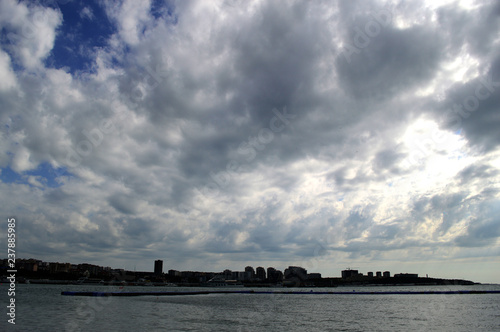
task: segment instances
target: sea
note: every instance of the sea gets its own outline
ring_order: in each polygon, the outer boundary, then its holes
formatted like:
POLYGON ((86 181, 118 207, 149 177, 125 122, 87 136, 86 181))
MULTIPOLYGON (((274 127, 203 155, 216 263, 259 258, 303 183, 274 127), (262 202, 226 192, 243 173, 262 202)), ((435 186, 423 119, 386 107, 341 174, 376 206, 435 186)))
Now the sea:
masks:
POLYGON ((0 284, 3 313, 0 323, 0 331, 180 331, 455 331, 500 331, 500 294, 360 294, 367 292, 399 291, 403 292, 500 290, 500 285, 440 286, 368 286, 325 288, 255 288, 255 291, 287 292, 292 290, 303 294, 210 294, 165 296, 101 297, 63 296, 61 291, 110 292, 185 291, 201 291, 220 290, 220 288, 200 288, 125 286, 16 284, 15 299, 15 325, 8 322, 9 284, 0 284), (332 291, 349 293, 345 294, 318 294, 332 291))

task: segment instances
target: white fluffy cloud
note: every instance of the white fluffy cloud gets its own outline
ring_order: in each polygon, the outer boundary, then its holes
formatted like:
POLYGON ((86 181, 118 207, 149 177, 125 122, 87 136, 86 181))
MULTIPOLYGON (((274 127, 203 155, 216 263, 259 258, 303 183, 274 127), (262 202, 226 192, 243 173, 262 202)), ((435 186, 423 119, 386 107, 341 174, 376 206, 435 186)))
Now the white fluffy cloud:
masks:
POLYGON ((1 75, 2 79, 0 82, 0 90, 7 90, 10 88, 15 87, 17 82, 16 77, 12 69, 11 68, 11 63, 10 58, 6 52, 0 51, 0 77, 1 75))
POLYGON ((0 5, 0 23, 3 27, 7 28, 9 32, 6 37, 11 45, 6 47, 9 50, 15 55, 15 59, 21 63, 21 65, 28 69, 35 69, 41 66, 43 61, 47 56, 53 47, 56 34, 56 28, 62 23, 62 16, 60 12, 53 9, 35 5, 30 5, 25 2, 18 3, 16 0, 5 0, 0 5))
POLYGON ((108 1, 103 4, 105 4, 108 15, 116 21, 119 37, 127 44, 135 46, 140 43, 144 36, 144 31, 151 23, 152 16, 150 16, 151 2, 150 0, 141 0, 139 1, 126 0, 117 2, 113 1, 108 1))
MULTIPOLYGON (((363 270, 406 268, 416 272, 451 277, 442 266, 447 261, 470 263, 475 259, 485 262, 486 277, 472 273, 456 276, 489 282, 498 271, 489 266, 499 261, 488 253, 498 253, 500 232, 498 170, 500 166, 498 123, 500 57, 498 40, 494 38, 500 19, 496 2, 467 6, 452 2, 428 8, 415 1, 398 7, 390 2, 344 2, 274 1, 178 2, 161 7, 150 1, 105 2, 102 6, 110 25, 105 46, 90 48, 81 54, 91 54, 92 68, 67 68, 58 64, 56 35, 64 35, 78 23, 67 22, 59 9, 3 1, 0 22, 7 33, 0 54, 0 72, 5 79, 0 83, 2 142, 0 195, 4 213, 24 220, 26 227, 18 242, 26 255, 48 260, 89 261, 101 264, 150 270, 153 259, 164 258, 169 268, 209 270, 240 269, 249 264, 282 267, 295 263, 331 276, 351 264, 363 270), (29 37, 15 39, 30 24, 38 27, 29 37), (9 171, 19 174, 19 181, 8 180, 9 171), (43 62, 53 52, 51 63, 43 62)), ((87 8, 86 13, 99 14, 98 8, 87 8)))

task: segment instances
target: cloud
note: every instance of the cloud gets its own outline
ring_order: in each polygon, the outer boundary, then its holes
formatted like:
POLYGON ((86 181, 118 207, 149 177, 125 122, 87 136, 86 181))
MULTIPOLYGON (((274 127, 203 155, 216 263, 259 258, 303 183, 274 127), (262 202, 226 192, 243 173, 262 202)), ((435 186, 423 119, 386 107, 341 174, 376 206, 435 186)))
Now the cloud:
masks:
POLYGON ((85 7, 81 10, 80 15, 80 17, 83 18, 87 18, 89 20, 93 20, 95 16, 94 15, 92 9, 89 7, 85 7))
POLYGON ((0 74, 3 78, 0 84, 0 90, 4 91, 9 89, 15 87, 17 83, 16 77, 14 73, 11 68, 10 58, 6 52, 0 51, 0 74))
POLYGON ((15 55, 15 60, 19 61, 21 65, 28 69, 33 69, 38 68, 42 65, 42 61, 46 58, 53 47, 56 34, 56 28, 62 23, 62 16, 60 12, 56 10, 36 5, 30 6, 23 2, 19 3, 13 0, 2 1, 0 8, 2 13, 0 17, 0 24, 8 28, 9 32, 6 37, 10 44, 6 48, 15 55))
POLYGON ((480 218, 473 218, 467 228, 467 232, 464 234, 456 238, 456 244, 462 247, 483 247, 494 246, 500 234, 500 222, 498 219, 498 204, 488 204, 483 204, 485 212, 481 213, 480 218))
POLYGON ((109 1, 104 3, 108 16, 116 20, 120 36, 123 41, 128 44, 134 45, 138 43, 143 32, 151 18, 149 14, 150 11, 151 1, 149 0, 134 1, 127 0, 119 2, 111 2, 109 1))
POLYGON ((49 260, 88 261, 113 266, 139 260, 142 269, 151 269, 148 262, 163 256, 176 269, 218 270, 228 267, 269 264, 281 269, 290 264, 313 264, 326 275, 348 266, 372 260, 375 266, 390 261, 454 260, 464 255, 463 248, 498 250, 497 219, 493 216, 499 197, 498 169, 500 165, 498 126, 499 82, 498 5, 492 0, 467 9, 456 3, 425 8, 418 1, 395 5, 391 2, 229 1, 152 2, 148 1, 103 2, 90 5, 76 4, 74 16, 59 9, 4 0, 1 5, 0 83, 1 167, 0 195, 5 213, 27 221, 22 241, 27 254, 49 260), (63 51, 78 45, 78 51, 63 51))

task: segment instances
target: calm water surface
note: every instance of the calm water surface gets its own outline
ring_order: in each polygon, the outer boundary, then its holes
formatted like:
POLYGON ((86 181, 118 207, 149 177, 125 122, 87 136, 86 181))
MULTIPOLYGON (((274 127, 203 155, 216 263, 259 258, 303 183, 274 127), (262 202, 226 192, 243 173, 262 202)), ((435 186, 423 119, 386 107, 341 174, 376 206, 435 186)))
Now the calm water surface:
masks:
MULTIPOLYGON (((0 331, 500 331, 500 294, 446 295, 356 295, 218 294, 183 296, 97 297, 83 297, 61 296, 61 291, 149 291, 206 290, 210 289, 146 287, 128 287, 61 285, 17 285, 16 296, 16 326, 7 323, 8 286, 4 284, 0 286, 3 311, 0 331)), ((475 285, 467 286, 352 287, 301 289, 292 289, 299 291, 371 291, 472 290, 500 290, 500 285, 475 285)), ((291 289, 270 289, 280 291, 291 289)))

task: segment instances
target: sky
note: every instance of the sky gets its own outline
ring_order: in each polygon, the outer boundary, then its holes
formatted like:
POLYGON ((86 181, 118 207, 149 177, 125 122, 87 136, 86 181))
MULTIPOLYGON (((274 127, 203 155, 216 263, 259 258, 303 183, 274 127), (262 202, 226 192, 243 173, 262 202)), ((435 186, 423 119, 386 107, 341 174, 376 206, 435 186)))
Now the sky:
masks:
MULTIPOLYGON (((87 263, 139 271, 153 271, 154 259, 164 260, 164 270, 241 271, 248 265, 281 269, 294 265, 335 278, 344 270, 405 272, 441 278, 460 278, 486 283, 500 283, 500 3, 496 1, 260 1, 229 0, 213 1, 111 1, 55 0, 33 1, 0 0, 0 201, 5 235, 8 217, 16 217, 16 257, 75 263, 87 263)), ((0 237, 0 247, 7 248, 7 236, 0 237)))

